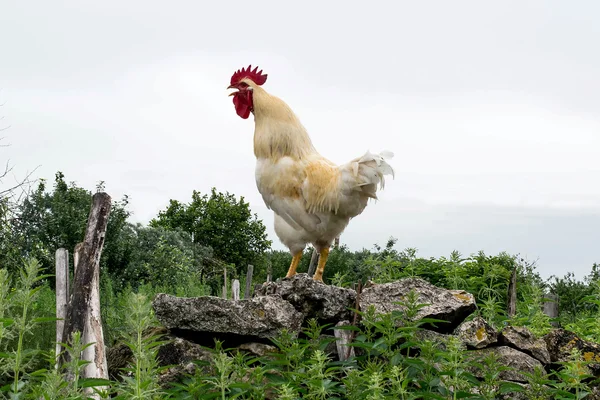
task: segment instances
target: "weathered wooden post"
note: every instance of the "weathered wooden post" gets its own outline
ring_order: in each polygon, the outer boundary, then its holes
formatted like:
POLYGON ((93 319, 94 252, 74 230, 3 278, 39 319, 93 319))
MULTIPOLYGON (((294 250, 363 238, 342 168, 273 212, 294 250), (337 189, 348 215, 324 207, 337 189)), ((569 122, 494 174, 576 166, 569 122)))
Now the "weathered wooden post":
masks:
POLYGON ((507 313, 509 317, 513 317, 516 313, 517 293, 517 266, 515 265, 512 272, 508 288, 508 300, 507 313))
MULTIPOLYGON (((63 337, 63 342, 73 345, 72 336, 74 332, 80 332, 84 338, 86 325, 90 327, 90 336, 95 343, 91 346, 94 350, 90 365, 84 371, 86 377, 90 377, 107 379, 108 377, 102 328, 100 317, 99 296, 98 292, 99 286, 99 262, 105 238, 107 224, 111 206, 111 197, 105 193, 96 193, 93 198, 84 240, 82 245, 78 247, 76 268, 74 276, 73 289, 68 306, 67 317, 64 324, 63 337)), ((70 362, 70 354, 65 351, 60 359, 63 364, 70 362)), ((73 379, 69 375, 67 379, 73 379)))
POLYGON ((250 298, 251 292, 251 286, 253 275, 253 265, 248 265, 246 281, 245 294, 244 298, 246 299, 250 298))
POLYGON ((61 350, 61 346, 60 343, 63 343, 63 339, 64 321, 66 317, 67 307, 69 300, 69 268, 68 251, 63 248, 59 248, 55 254, 55 260, 56 296, 56 318, 58 319, 56 322, 56 366, 58 369, 59 361, 58 357, 61 350))
MULTIPOLYGON (((543 304, 543 313, 549 317, 553 319, 558 318, 559 314, 559 296, 555 294, 551 293, 547 293, 543 296, 546 300, 543 304)), ((554 327, 560 327, 558 321, 552 321, 551 324, 554 327)))
MULTIPOLYGON (((339 358, 340 361, 344 361, 351 357, 355 357, 354 348, 347 346, 352 342, 353 336, 353 331, 349 330, 338 329, 334 329, 334 335, 336 339, 336 346, 339 358)), ((343 321, 339 321, 336 325, 336 327, 350 325, 350 321, 345 320, 343 321)))
MULTIPOLYGON (((89 361, 83 370, 83 376, 90 378, 108 378, 107 367, 107 363, 104 352, 96 352, 96 343, 103 343, 103 332, 101 320, 99 277, 99 268, 97 268, 93 277, 91 289, 90 308, 88 317, 86 320, 84 331, 82 335, 82 341, 84 344, 95 343, 82 351, 82 360, 89 361)), ((84 243, 82 242, 75 245, 74 256, 74 265, 75 273, 77 273, 78 266, 83 252, 84 243)))
POLYGON ((314 275, 319 257, 319 254, 315 248, 313 246, 313 249, 310 262, 308 271, 308 275, 310 276, 314 275))
POLYGON ((227 269, 225 266, 224 271, 224 279, 223 290, 222 294, 224 299, 227 299, 227 269))
POLYGON ((233 300, 239 300, 240 298, 240 283, 238 279, 234 279, 232 282, 232 292, 233 300))
POLYGON ((267 265, 267 279, 266 281, 267 283, 271 282, 272 278, 272 264, 270 258, 267 265))

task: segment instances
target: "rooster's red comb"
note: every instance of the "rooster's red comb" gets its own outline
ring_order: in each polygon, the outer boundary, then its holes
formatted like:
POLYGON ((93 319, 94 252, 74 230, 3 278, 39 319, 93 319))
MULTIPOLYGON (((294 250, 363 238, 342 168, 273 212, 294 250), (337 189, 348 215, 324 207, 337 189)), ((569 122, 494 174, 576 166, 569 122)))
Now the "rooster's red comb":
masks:
POLYGON ((238 70, 232 75, 231 80, 231 85, 235 85, 245 78, 249 78, 258 85, 262 85, 266 82, 268 74, 262 74, 262 70, 258 71, 258 67, 255 67, 253 71, 250 64, 246 69, 242 68, 243 69, 238 70))

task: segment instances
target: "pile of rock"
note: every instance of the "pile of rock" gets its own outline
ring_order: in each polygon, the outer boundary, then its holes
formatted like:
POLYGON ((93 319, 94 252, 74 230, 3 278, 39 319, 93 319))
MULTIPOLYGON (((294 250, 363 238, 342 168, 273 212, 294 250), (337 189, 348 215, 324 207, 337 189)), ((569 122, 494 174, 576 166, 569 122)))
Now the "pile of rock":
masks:
MULTIPOLYGON (((573 332, 557 329, 542 338, 535 338, 527 328, 507 326, 499 332, 478 317, 469 318, 476 309, 474 297, 465 291, 448 290, 434 286, 421 279, 409 278, 390 283, 369 285, 358 296, 355 290, 321 284, 305 274, 297 274, 293 278, 265 284, 258 288, 253 298, 234 301, 210 296, 191 298, 182 298, 164 294, 157 295, 153 302, 154 313, 166 330, 165 335, 171 342, 159 350, 159 360, 162 365, 176 365, 164 376, 164 383, 174 380, 183 372, 192 372, 195 360, 210 360, 210 354, 202 346, 212 347, 215 339, 221 340, 226 348, 236 347, 261 356, 273 349, 270 340, 284 330, 298 332, 313 317, 323 324, 342 325, 354 320, 354 309, 365 310, 372 306, 378 314, 404 310, 402 304, 412 289, 418 294, 418 302, 427 305, 419 310, 414 319, 431 318, 444 321, 444 323, 424 325, 429 336, 457 336, 473 356, 496 352, 500 363, 514 369, 502 372, 501 379, 521 383, 526 381, 523 372, 532 373, 535 367, 554 368, 556 362, 567 361, 571 348, 578 347, 587 360, 598 360, 599 365, 592 365, 592 371, 600 376, 600 346, 580 339, 573 332)), ((117 363, 110 361, 123 353, 123 348, 116 346, 108 353, 109 369, 114 372, 117 363)), ((333 357, 339 357, 333 345, 331 352, 333 357)))

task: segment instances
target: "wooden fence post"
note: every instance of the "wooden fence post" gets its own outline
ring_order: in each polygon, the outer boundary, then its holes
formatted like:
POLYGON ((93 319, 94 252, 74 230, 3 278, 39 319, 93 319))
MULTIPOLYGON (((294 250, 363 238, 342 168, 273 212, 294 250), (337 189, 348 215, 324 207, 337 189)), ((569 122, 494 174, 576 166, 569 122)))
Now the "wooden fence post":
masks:
POLYGON ((267 266, 267 278, 266 282, 268 283, 271 282, 272 278, 272 265, 271 260, 269 260, 267 266))
POLYGON ((228 269, 224 268, 224 279, 223 290, 222 294, 224 299, 227 299, 227 270, 228 269))
POLYGON ((59 363, 59 358, 58 357, 61 350, 61 343, 64 343, 63 339, 64 321, 66 317, 67 307, 69 300, 69 267, 68 250, 59 247, 55 254, 55 260, 56 296, 56 316, 58 319, 56 322, 56 360, 55 365, 58 369, 59 363))
POLYGON ((251 292, 251 286, 253 275, 253 265, 248 265, 246 281, 245 295, 244 298, 246 299, 250 298, 251 292))
MULTIPOLYGON (((93 197, 84 240, 77 258, 77 268, 74 275, 73 291, 70 297, 63 333, 63 342, 73 345, 72 338, 73 332, 80 332, 84 338, 86 325, 90 326, 90 335, 95 342, 93 356, 90 369, 86 368, 86 376, 107 379, 108 375, 100 314, 98 288, 99 290, 99 262, 105 238, 107 225, 111 207, 111 197, 105 193, 96 193, 93 197), (87 376, 88 373, 93 373, 93 376, 87 376), (92 305, 92 301, 99 302, 92 305)), ((69 353, 65 351, 60 359, 62 364, 68 363, 70 359, 69 353)), ((70 374, 67 379, 73 379, 70 374)))
POLYGON ((81 243, 76 244, 73 254, 74 264, 74 275, 77 271, 78 264, 82 254, 83 250, 84 242, 79 242, 81 243))
POLYGON ((240 283, 238 279, 234 279, 232 282, 232 292, 233 300, 239 300, 240 298, 240 283))
MULTIPOLYGON (((558 318, 559 314, 559 299, 558 295, 551 293, 544 294, 544 298, 547 299, 543 304, 543 313, 549 317, 555 319, 553 318, 558 318)), ((559 327, 559 323, 556 321, 554 321, 550 324, 555 327, 559 327)))
MULTIPOLYGON (((97 268, 94 274, 91 287, 90 308, 90 313, 86 319, 84 331, 82 335, 82 342, 85 344, 94 343, 82 351, 82 360, 90 361, 83 369, 83 377, 108 379, 107 364, 104 352, 96 352, 96 343, 103 343, 103 330, 101 320, 101 314, 99 292, 100 292, 99 283, 99 268, 97 268)), ((74 252, 74 268, 76 273, 83 249, 84 242, 76 244, 74 252)), ((93 393, 88 390, 88 394, 93 393)))
MULTIPOLYGON (((340 361, 344 361, 351 357, 355 357, 354 348, 348 345, 352 342, 353 336, 353 331, 350 330, 334 329, 334 335, 336 339, 336 345, 338 356, 340 361)), ((346 320, 340 321, 336 324, 336 327, 345 326, 350 325, 350 322, 346 320)))
POLYGON ((512 272, 508 288, 508 302, 507 313, 509 317, 513 317, 516 313, 517 293, 517 268, 515 264, 512 272))
POLYGON ((319 256, 319 254, 315 248, 313 248, 309 267, 308 271, 308 275, 310 276, 314 275, 316 268, 319 256))

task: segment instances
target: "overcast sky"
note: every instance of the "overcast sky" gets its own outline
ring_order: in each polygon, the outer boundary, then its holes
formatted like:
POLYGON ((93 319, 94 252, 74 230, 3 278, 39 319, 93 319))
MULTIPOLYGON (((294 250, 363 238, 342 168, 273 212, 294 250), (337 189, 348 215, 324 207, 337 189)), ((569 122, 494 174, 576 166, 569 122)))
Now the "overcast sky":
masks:
POLYGON ((255 188, 252 144, 253 120, 238 118, 226 89, 232 72, 252 62, 270 75, 264 89, 284 99, 302 119, 320 153, 338 163, 345 162, 367 151, 394 150, 395 181, 389 181, 379 201, 350 223, 341 240, 353 249, 369 248, 393 235, 399 239, 397 248, 417 247, 421 256, 446 256, 455 249, 467 254, 483 250, 491 255, 504 251, 538 261, 538 271, 545 277, 572 271, 581 279, 600 258, 600 23, 600 2, 594 1, 384 1, 304 1, 298 2, 262 1, 104 1, 4 1, 0 13, 0 96, 2 123, 11 127, 2 134, 11 147, 0 150, 0 162, 10 157, 18 176, 39 165, 36 176, 52 180, 56 170, 64 171, 66 179, 92 190, 102 179, 113 199, 129 194, 135 221, 147 222, 173 198, 188 202, 194 189, 207 193, 211 187, 244 196, 266 224, 276 248, 282 248, 272 230, 273 219, 255 188))

